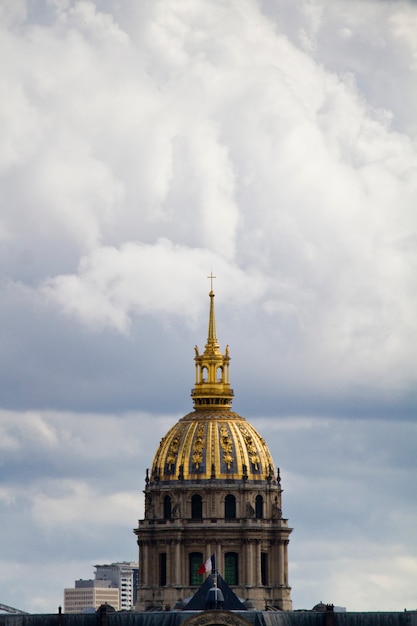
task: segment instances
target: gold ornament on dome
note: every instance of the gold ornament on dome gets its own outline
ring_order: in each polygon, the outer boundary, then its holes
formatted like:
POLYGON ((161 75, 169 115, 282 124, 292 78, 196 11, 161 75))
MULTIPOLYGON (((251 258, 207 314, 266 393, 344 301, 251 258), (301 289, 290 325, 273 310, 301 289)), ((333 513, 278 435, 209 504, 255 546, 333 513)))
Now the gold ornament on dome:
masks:
POLYGON ((245 426, 239 425, 241 431, 247 448, 249 458, 255 469, 258 470, 259 466, 260 459, 258 455, 258 452, 255 445, 252 437, 249 431, 245 426))
POLYGON ((185 429, 185 427, 183 427, 174 438, 172 441, 166 457, 166 462, 170 470, 171 470, 177 459, 181 436, 185 429))
POLYGON ((224 453, 223 457, 223 461, 226 465, 229 470, 234 460, 232 454, 233 446, 231 440, 230 442, 229 434, 228 430, 225 425, 220 425, 220 445, 224 453))
POLYGON ((197 470, 198 469, 203 460, 203 452, 205 445, 205 429, 203 424, 200 424, 198 428, 195 442, 194 442, 192 458, 192 462, 195 466, 197 470))

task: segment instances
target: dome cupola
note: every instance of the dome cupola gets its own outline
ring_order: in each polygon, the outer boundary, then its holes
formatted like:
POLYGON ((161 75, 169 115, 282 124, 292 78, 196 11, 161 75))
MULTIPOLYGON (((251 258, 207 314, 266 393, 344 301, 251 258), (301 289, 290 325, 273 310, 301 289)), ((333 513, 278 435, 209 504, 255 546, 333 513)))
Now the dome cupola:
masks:
POLYGON ((200 355, 198 347, 195 347, 196 381, 191 394, 194 404, 194 411, 188 414, 177 422, 160 442, 152 464, 151 480, 169 482, 196 480, 263 480, 270 481, 274 479, 272 457, 264 440, 247 420, 231 410, 233 391, 230 387, 229 372, 230 359, 228 345, 223 355, 217 342, 214 303, 214 293, 212 288, 209 294, 210 300, 208 336, 204 352, 200 355))
POLYGON ((229 365, 230 359, 228 346, 226 346, 225 353, 221 353, 216 334, 216 329, 214 305, 214 299, 215 295, 212 289, 209 294, 210 300, 210 307, 207 344, 206 342, 204 353, 200 355, 198 347, 195 346, 196 379, 194 388, 191 395, 196 409, 211 409, 221 407, 230 408, 232 403, 233 391, 230 387, 229 370, 229 365))

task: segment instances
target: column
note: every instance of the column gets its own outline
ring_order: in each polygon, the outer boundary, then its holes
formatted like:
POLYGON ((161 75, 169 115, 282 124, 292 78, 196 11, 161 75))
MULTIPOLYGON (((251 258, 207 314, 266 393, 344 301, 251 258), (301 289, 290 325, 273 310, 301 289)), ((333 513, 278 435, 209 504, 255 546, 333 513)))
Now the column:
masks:
POLYGON ((289 540, 286 540, 282 543, 284 543, 284 571, 283 584, 288 585, 288 548, 289 540))
POLYGON ((261 542, 260 540, 256 540, 256 586, 260 586, 262 578, 261 573, 261 542))
POLYGON ((280 540, 278 544, 278 584, 283 585, 285 584, 285 548, 283 540, 280 540))
POLYGON ((246 540, 245 550, 246 556, 246 585, 254 585, 253 578, 253 544, 251 540, 246 540))
POLYGON ((150 584, 149 579, 149 572, 148 551, 148 547, 147 543, 143 543, 141 546, 142 557, 141 561, 142 563, 143 575, 141 576, 142 580, 142 586, 146 586, 150 584))
POLYGON ((173 582, 174 584, 179 585, 181 581, 181 544, 180 540, 176 540, 175 543, 175 578, 173 582))
POLYGON ((168 541, 167 542, 167 548, 166 552, 167 556, 166 571, 166 582, 167 586, 171 585, 172 583, 172 577, 171 566, 172 558, 171 560, 172 550, 172 541, 170 540, 168 541))

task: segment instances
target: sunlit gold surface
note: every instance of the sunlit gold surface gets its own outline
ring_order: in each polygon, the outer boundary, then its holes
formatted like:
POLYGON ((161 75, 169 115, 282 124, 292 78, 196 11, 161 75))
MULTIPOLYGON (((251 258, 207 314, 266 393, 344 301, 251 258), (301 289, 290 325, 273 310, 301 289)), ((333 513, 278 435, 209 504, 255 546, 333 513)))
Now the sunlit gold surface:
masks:
POLYGON ((161 441, 153 461, 151 477, 161 481, 175 481, 179 479, 187 480, 241 478, 246 475, 248 480, 266 480, 273 472, 273 460, 264 440, 250 423, 233 411, 227 410, 196 410, 178 421, 161 441))

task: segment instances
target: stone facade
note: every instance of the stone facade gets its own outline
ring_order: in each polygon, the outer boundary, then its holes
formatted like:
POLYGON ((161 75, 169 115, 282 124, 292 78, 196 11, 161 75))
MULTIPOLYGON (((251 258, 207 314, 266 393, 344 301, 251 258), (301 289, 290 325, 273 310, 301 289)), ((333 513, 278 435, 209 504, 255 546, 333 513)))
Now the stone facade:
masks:
POLYGON ((155 486, 149 490, 152 500, 152 515, 140 521, 136 532, 138 536, 140 580, 136 610, 146 610, 157 607, 173 607, 180 598, 184 600, 194 594, 202 580, 193 584, 192 569, 197 553, 200 564, 213 553, 216 557, 217 567, 233 590, 241 598, 251 600, 255 608, 262 610, 269 605, 285 610, 291 610, 290 589, 288 585, 288 562, 287 549, 290 531, 287 520, 280 515, 281 491, 277 480, 265 485, 255 485, 236 480, 224 485, 214 484, 186 485, 173 491, 170 485, 155 486), (164 502, 166 497, 174 499, 176 510, 184 513, 164 517, 164 502), (192 496, 202 497, 202 518, 192 518, 192 496), (231 518, 225 516, 226 496, 234 496, 236 504, 236 516, 231 518), (236 570, 232 567, 232 580, 228 574, 227 561, 233 559, 236 564, 236 570), (260 502, 264 508, 260 512, 260 502))

